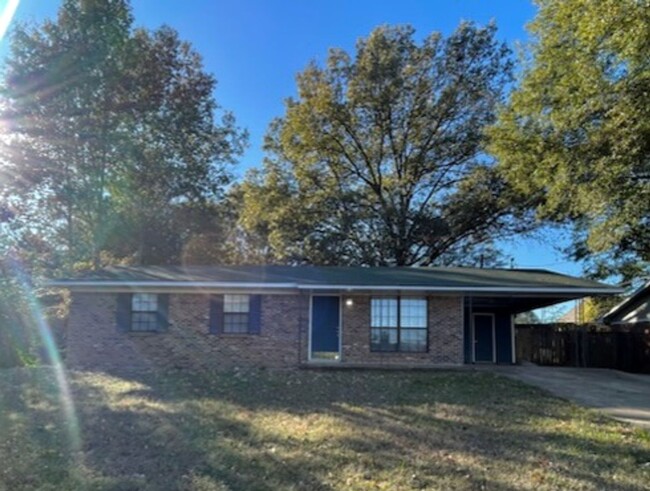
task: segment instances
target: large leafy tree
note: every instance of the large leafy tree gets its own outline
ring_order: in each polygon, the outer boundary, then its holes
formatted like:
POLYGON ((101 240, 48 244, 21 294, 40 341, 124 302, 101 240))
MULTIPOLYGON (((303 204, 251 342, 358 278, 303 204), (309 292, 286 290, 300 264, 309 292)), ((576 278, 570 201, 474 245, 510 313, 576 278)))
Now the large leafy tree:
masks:
POLYGON ((412 27, 380 27, 358 42, 355 55, 336 48, 330 51, 325 67, 312 62, 297 78, 298 97, 287 101, 285 115, 271 124, 266 140, 267 159, 262 170, 251 173, 243 184, 244 203, 241 219, 244 228, 259 239, 262 252, 273 260, 332 264, 407 265, 440 262, 467 262, 477 246, 516 229, 519 224, 509 219, 517 210, 515 198, 484 157, 484 127, 493 122, 496 103, 501 102, 504 86, 511 78, 511 63, 507 47, 495 39, 496 26, 479 27, 465 22, 447 38, 435 32, 416 43, 412 27))
POLYGON ((126 2, 82 2, 67 1, 63 6, 56 21, 48 21, 35 28, 20 26, 14 30, 10 54, 6 62, 2 87, 4 143, 2 174, 2 183, 5 199, 16 204, 24 211, 25 203, 32 203, 34 208, 42 212, 43 221, 59 229, 61 242, 67 249, 70 260, 96 253, 101 228, 108 222, 104 184, 113 162, 124 160, 109 151, 120 138, 120 126, 116 111, 108 109, 119 105, 119 62, 125 49, 132 19, 126 2))
POLYGON ((493 141, 491 150, 498 158, 503 174, 511 185, 537 199, 538 217, 575 225, 575 240, 571 252, 575 257, 586 260, 591 272, 600 277, 618 273, 626 277, 649 272, 650 243, 650 5, 646 0, 538 0, 539 13, 529 27, 533 37, 530 55, 520 83, 490 133, 493 141))
POLYGON ((33 205, 31 211, 50 227, 48 235, 54 249, 65 250, 68 265, 84 260, 97 265, 105 254, 146 262, 177 259, 183 239, 173 220, 177 208, 215 201, 228 178, 227 166, 242 149, 245 137, 228 112, 219 117, 220 109, 212 95, 216 80, 203 70, 200 57, 168 27, 152 32, 134 28, 128 0, 64 0, 57 19, 34 26, 18 26, 14 32, 1 87, 3 127, 3 162, 0 171, 3 202, 33 205))
POLYGON ((233 163, 245 143, 246 135, 238 130, 233 116, 227 112, 217 120, 218 106, 212 95, 215 84, 214 78, 203 70, 200 56, 179 39, 175 31, 166 26, 153 33, 140 29, 135 32, 131 41, 132 53, 128 58, 125 79, 129 81, 128 91, 135 115, 127 143, 132 161, 116 177, 113 193, 124 229, 129 231, 127 240, 119 235, 122 245, 135 250, 142 262, 159 264, 180 261, 185 243, 195 234, 205 233, 206 215, 218 216, 218 207, 230 178, 226 164, 233 163))

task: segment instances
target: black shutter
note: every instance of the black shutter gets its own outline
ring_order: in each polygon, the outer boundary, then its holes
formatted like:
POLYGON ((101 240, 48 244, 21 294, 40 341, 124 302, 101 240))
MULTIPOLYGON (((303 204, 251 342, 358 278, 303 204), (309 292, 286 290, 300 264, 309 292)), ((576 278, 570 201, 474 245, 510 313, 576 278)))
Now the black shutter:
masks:
POLYGON ((118 329, 122 331, 127 332, 131 330, 131 311, 132 293, 118 293, 116 297, 116 324, 118 329))
POLYGON ((260 334, 261 330, 261 303, 262 295, 250 295, 249 300, 249 321, 248 332, 251 334, 260 334))
POLYGON ((213 334, 217 334, 222 332, 223 328, 223 305, 224 301, 223 299, 223 295, 212 295, 210 298, 209 325, 209 332, 213 334))
POLYGON ((157 303, 158 307, 157 316, 157 331, 167 331, 169 326, 169 294, 157 294, 157 303))

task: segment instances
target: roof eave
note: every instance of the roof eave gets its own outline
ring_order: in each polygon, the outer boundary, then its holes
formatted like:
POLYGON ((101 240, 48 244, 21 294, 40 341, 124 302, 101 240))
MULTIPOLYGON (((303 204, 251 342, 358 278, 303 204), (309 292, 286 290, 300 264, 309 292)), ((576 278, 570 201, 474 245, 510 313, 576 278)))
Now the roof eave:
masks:
POLYGON ((405 285, 351 285, 331 284, 240 282, 183 281, 126 281, 104 280, 77 280, 73 281, 57 280, 46 284, 51 287, 67 288, 72 290, 97 289, 114 289, 118 288, 129 289, 141 288, 152 289, 164 289, 170 288, 179 289, 235 289, 317 291, 333 290, 350 292, 361 291, 397 291, 430 292, 476 294, 494 293, 507 294, 557 294, 580 295, 607 295, 623 293, 623 289, 616 287, 528 287, 524 286, 492 287, 449 286, 405 285))
MULTIPOLYGON (((634 302, 643 295, 650 289, 650 280, 641 287, 634 292, 611 309, 605 314, 602 317, 603 322, 607 324, 611 322, 612 318, 618 314, 629 304, 634 302)), ((623 288, 622 291, 619 293, 624 293, 623 288)))

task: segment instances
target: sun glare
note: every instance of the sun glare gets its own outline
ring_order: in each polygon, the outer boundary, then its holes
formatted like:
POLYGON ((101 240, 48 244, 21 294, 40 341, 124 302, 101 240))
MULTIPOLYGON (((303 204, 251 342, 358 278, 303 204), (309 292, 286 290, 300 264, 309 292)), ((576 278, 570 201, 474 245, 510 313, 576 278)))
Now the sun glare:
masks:
POLYGON ((76 453, 80 448, 80 438, 79 426, 74 403, 67 378, 65 368, 63 364, 51 330, 43 313, 42 308, 33 291, 33 286, 20 262, 14 259, 9 259, 8 263, 10 272, 18 281, 19 287, 23 293, 28 305, 30 320, 28 324, 35 328, 45 350, 47 361, 54 371, 58 387, 59 397, 62 412, 67 429, 70 447, 76 453))
POLYGON ((0 0, 0 42, 4 38, 12 19, 19 4, 20 0, 0 0))

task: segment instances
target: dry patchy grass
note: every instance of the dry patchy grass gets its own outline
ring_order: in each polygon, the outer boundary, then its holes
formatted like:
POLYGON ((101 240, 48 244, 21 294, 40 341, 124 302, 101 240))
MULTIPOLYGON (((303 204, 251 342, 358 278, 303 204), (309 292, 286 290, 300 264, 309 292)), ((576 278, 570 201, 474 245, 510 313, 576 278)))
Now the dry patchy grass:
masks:
POLYGON ((76 415, 65 412, 60 390, 51 369, 0 370, 0 490, 321 490, 400 490, 413 489, 454 490, 577 489, 646 490, 650 482, 650 435, 517 382, 485 373, 461 372, 236 372, 217 374, 179 372, 114 374, 85 372, 67 373, 76 415))

